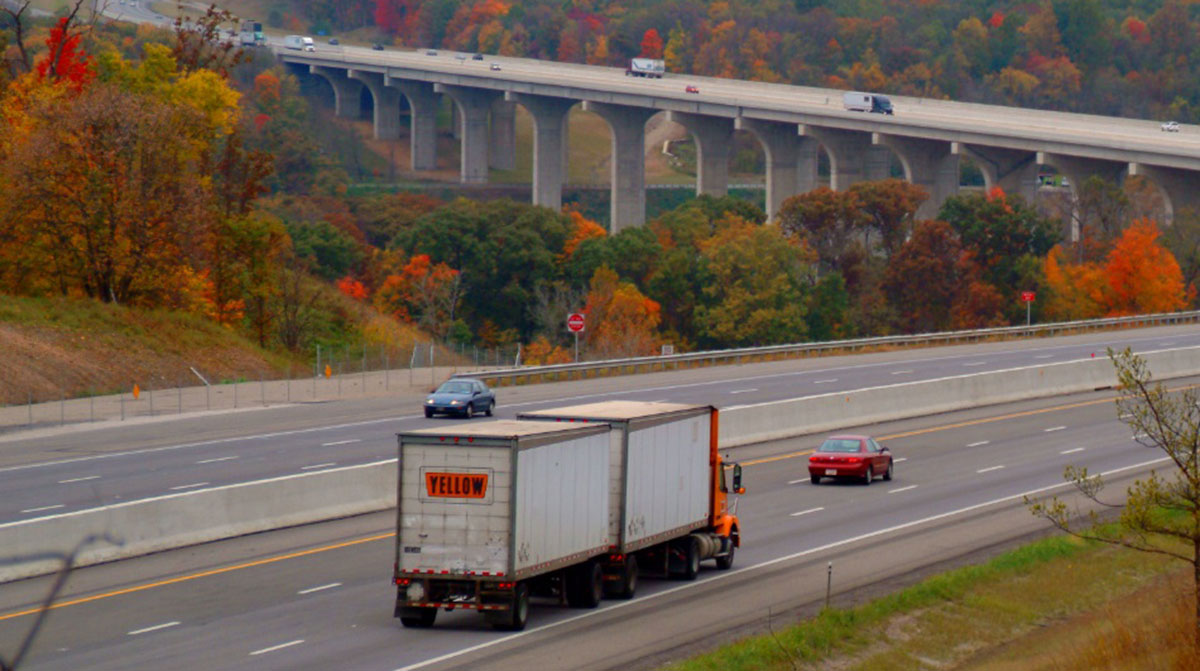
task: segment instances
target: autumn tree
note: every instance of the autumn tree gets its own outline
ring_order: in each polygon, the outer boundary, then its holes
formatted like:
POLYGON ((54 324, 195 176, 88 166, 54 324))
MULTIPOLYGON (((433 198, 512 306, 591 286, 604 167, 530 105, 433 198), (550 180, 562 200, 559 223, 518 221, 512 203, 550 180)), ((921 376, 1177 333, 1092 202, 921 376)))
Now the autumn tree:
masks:
POLYGON ((1159 230, 1154 222, 1142 219, 1133 223, 1118 240, 1109 255, 1105 270, 1108 287, 1108 311, 1109 315, 1164 313, 1182 309, 1189 300, 1178 263, 1168 250, 1158 244, 1159 230))
POLYGON ((762 226, 743 221, 732 221, 716 234, 698 245, 712 282, 704 288, 704 303, 697 307, 695 318, 697 333, 704 344, 722 347, 764 345, 806 340, 805 312, 807 304, 806 288, 812 284, 815 255, 802 242, 784 235, 776 226, 762 226))
POLYGON ((797 236, 815 251, 822 270, 842 270, 846 264, 846 255, 856 236, 869 221, 862 209, 858 192, 852 191, 839 192, 826 187, 820 187, 812 191, 796 195, 785 200, 777 216, 780 228, 786 233, 797 236))
POLYGON ((622 358, 654 354, 659 342, 656 333, 660 320, 660 307, 658 303, 645 297, 632 283, 621 281, 615 272, 602 266, 596 272, 591 281, 584 311, 586 315, 588 327, 582 343, 595 358, 622 358))
POLYGON ((399 275, 388 276, 376 294, 375 304, 378 309, 403 320, 417 324, 427 331, 440 337, 448 335, 450 325, 455 321, 462 297, 461 273, 442 263, 433 264, 428 254, 414 255, 399 275))
POLYGON ((891 259, 882 286, 899 317, 901 330, 911 333, 929 332, 947 329, 951 321, 951 311, 962 285, 960 274, 960 260, 962 253, 962 243, 949 224, 939 221, 924 221, 917 226, 912 236, 891 259))
POLYGON ((864 233, 864 242, 867 249, 872 250, 874 246, 871 240, 872 235, 878 236, 878 244, 885 257, 890 257, 911 236, 917 210, 929 196, 924 188, 899 179, 859 182, 852 185, 848 191, 856 197, 858 210, 861 216, 860 228, 864 233))
POLYGON ((663 58, 664 44, 663 40, 658 31, 654 28, 650 28, 643 35, 640 46, 640 56, 645 58, 658 59, 663 58))
POLYGON ((1151 472, 1147 478, 1137 480, 1126 489, 1124 502, 1102 498, 1106 484, 1101 476, 1091 474, 1086 467, 1067 466, 1063 476, 1083 497, 1104 509, 1118 509, 1120 515, 1112 533, 1098 526, 1101 520, 1095 509, 1083 514, 1056 496, 1048 500, 1033 501, 1026 497, 1026 504, 1034 515, 1050 522, 1054 527, 1078 537, 1177 559, 1190 564, 1191 591, 1194 601, 1194 646, 1200 651, 1200 394, 1194 386, 1172 391, 1154 379, 1145 360, 1127 348, 1120 352, 1108 351, 1118 379, 1117 416, 1130 428, 1137 445, 1166 455, 1169 473, 1151 472))

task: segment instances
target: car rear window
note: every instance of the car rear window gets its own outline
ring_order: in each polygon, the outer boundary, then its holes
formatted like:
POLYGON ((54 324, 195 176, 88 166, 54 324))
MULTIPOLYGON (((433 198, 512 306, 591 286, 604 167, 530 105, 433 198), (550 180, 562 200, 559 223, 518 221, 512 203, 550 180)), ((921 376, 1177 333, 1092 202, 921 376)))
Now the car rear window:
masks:
POLYGON ((818 451, 825 452, 856 452, 860 451, 860 441, 856 439, 826 439, 818 451))

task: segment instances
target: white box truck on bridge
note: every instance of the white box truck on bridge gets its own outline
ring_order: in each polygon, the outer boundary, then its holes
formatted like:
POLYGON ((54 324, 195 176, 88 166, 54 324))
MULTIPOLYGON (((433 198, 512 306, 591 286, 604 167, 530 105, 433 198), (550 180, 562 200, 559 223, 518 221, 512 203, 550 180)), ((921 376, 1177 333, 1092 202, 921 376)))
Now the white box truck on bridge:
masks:
POLYGON ((632 76, 656 78, 662 78, 665 73, 665 63, 662 59, 639 58, 632 58, 626 72, 626 76, 632 76))
POLYGON ((879 113, 893 115, 894 109, 890 99, 886 96, 878 94, 858 92, 846 92, 843 96, 844 109, 852 111, 879 113))

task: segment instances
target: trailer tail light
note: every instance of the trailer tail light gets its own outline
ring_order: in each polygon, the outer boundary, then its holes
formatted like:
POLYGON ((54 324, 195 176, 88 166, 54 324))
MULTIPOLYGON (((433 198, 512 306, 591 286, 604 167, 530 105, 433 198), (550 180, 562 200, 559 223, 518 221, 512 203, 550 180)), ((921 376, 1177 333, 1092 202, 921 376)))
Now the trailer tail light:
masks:
POLYGON ((412 582, 411 579, 405 578, 395 578, 394 581, 397 586, 402 587, 409 585, 412 582))
POLYGON ((516 586, 514 582, 501 582, 496 584, 499 589, 512 589, 516 586))

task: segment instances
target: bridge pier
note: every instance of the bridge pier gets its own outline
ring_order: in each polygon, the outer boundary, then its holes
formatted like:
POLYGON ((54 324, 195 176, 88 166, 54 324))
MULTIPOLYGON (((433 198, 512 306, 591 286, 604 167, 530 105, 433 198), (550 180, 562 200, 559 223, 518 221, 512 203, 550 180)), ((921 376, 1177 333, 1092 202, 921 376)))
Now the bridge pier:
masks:
POLYGON ((1166 211, 1166 225, 1173 224, 1177 217, 1190 210, 1193 215, 1200 215, 1200 189, 1197 189, 1197 172, 1187 170, 1134 163, 1129 165, 1129 174, 1143 176, 1153 182, 1163 197, 1166 211))
POLYGON ((735 120, 735 128, 753 133, 763 147, 766 160, 766 207, 768 220, 773 219, 778 213, 784 201, 791 196, 813 189, 816 185, 816 164, 818 143, 814 138, 801 136, 796 125, 788 123, 765 121, 740 117, 735 120))
POLYGON ((410 168, 415 171, 436 169, 437 132, 436 123, 440 97, 434 92, 433 85, 425 82, 393 79, 389 77, 384 80, 388 86, 397 90, 408 100, 410 112, 410 168))
POLYGON ((1072 212, 1070 228, 1071 241, 1078 241, 1080 236, 1079 195, 1083 184, 1089 177, 1096 176, 1119 185, 1128 173, 1129 163, 1039 152, 1038 157, 1038 164, 1053 166, 1070 181, 1070 190, 1072 198, 1072 212))
POLYGON ((872 137, 873 143, 887 147, 898 156, 904 171, 906 180, 925 189, 929 196, 919 207, 915 215, 917 219, 934 219, 945 200, 957 194, 960 182, 959 150, 956 143, 876 133, 872 137))
POLYGON ((583 109, 597 114, 606 120, 612 133, 610 234, 615 234, 625 228, 640 226, 645 223, 646 200, 645 185, 645 123, 657 110, 623 105, 585 101, 583 109))
POLYGON ((329 82, 334 92, 335 102, 335 116, 341 118, 358 119, 361 113, 360 102, 363 85, 361 81, 349 78, 347 70, 311 65, 309 69, 310 74, 320 76, 329 82))
POLYGON ((800 127, 800 135, 813 138, 825 148, 829 156, 830 164, 830 187, 836 191, 844 191, 855 183, 866 180, 881 180, 890 177, 890 150, 886 147, 873 144, 872 134, 864 132, 806 125, 800 127))
POLYGON ((519 103, 527 109, 533 118, 534 132, 533 161, 533 204, 560 210, 562 206, 562 194, 567 165, 563 148, 567 131, 567 118, 570 108, 575 105, 575 100, 509 92, 505 94, 509 105, 519 103))
POLYGON ((486 183, 488 178, 489 118, 492 104, 500 94, 494 91, 442 84, 434 84, 434 91, 450 96, 459 112, 461 134, 462 138, 460 156, 460 179, 461 183, 476 184, 486 183))
POLYGON ((1038 186, 1038 153, 1029 151, 973 145, 960 145, 961 149, 977 163, 983 175, 987 192, 998 185, 1007 194, 1020 195, 1027 203, 1032 204, 1036 198, 1038 186))
POLYGON ((696 145, 697 162, 696 195, 705 194, 720 197, 728 194, 729 160, 734 129, 733 119, 673 111, 668 111, 668 120, 684 126, 693 137, 696 145))
POLYGON ((498 170, 512 170, 515 166, 515 126, 516 108, 515 104, 505 99, 498 99, 493 103, 491 111, 489 156, 490 168, 498 170))
POLYGON ((397 90, 385 84, 384 75, 375 72, 348 70, 347 74, 349 78, 360 82, 370 90, 373 100, 373 108, 374 138, 380 140, 395 140, 399 138, 400 132, 399 113, 400 115, 399 94, 397 90))

